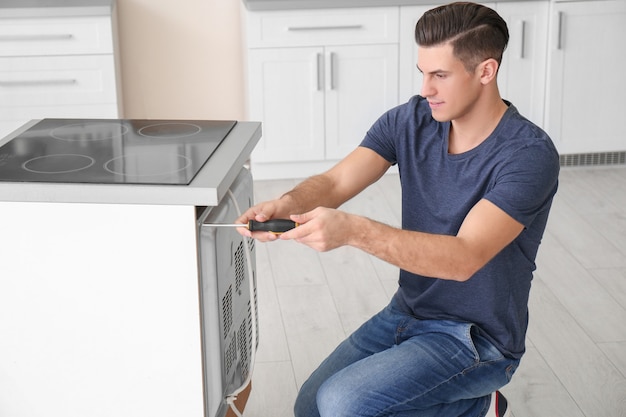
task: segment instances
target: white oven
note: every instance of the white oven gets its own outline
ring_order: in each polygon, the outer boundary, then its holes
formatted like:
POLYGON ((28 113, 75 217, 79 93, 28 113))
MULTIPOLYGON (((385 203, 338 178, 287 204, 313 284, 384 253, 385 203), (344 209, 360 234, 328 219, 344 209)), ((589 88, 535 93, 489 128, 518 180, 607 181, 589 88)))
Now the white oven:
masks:
POLYGON ((205 404, 205 417, 225 417, 228 407, 225 398, 242 386, 252 371, 253 351, 256 351, 258 340, 258 330, 256 302, 256 283, 254 239, 247 239, 247 244, 235 228, 211 227, 213 223, 232 223, 239 215, 238 210, 245 210, 253 204, 253 184, 250 172, 243 168, 218 206, 205 208, 198 216, 199 245, 200 293, 203 353, 205 404))

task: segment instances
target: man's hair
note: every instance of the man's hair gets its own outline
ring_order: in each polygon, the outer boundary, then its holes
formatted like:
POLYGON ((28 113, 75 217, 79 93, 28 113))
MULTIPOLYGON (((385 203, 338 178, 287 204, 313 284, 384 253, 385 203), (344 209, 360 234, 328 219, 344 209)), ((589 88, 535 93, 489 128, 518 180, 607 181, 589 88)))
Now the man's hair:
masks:
POLYGON ((415 30, 415 39, 418 45, 424 47, 438 46, 450 42, 455 57, 461 60, 468 72, 473 72, 480 63, 489 58, 495 59, 500 66, 503 53, 508 43, 509 35, 506 23, 495 11, 485 6, 469 2, 457 2, 434 8, 426 12, 417 22, 415 30))

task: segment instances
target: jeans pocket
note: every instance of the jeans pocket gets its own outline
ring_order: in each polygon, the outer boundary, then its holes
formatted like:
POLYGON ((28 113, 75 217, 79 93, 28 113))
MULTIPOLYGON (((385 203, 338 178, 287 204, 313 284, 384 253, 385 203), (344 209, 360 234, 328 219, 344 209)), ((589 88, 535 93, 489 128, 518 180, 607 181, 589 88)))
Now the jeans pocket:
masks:
POLYGON ((487 362, 491 362, 500 360, 504 358, 504 356, 489 340, 482 336, 480 334, 478 327, 472 325, 470 331, 470 339, 475 351, 476 351, 478 357, 478 361, 482 363, 487 362))
POLYGON ((514 362, 516 363, 512 363, 507 366, 505 371, 506 377, 508 382, 510 382, 517 369, 519 365, 519 361, 514 362))

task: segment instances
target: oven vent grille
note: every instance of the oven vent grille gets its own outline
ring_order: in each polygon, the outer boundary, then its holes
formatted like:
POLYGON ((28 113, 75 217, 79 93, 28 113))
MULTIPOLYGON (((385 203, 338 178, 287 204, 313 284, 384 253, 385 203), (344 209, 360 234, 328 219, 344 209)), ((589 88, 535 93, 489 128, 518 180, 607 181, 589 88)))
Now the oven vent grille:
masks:
POLYGON ((614 152, 586 153, 576 154, 568 154, 560 155, 560 165, 565 167, 570 166, 582 166, 605 165, 611 165, 626 164, 626 151, 616 151, 614 152))
POLYGON ((250 250, 250 251, 252 254, 255 250, 255 239, 251 238, 247 238, 248 240, 248 246, 250 250))
POLYGON ((241 294, 242 291, 241 286, 245 279, 245 255, 242 241, 238 247, 234 255, 235 271, 235 290, 237 294, 241 294))
POLYGON ((244 320, 241 324, 238 334, 239 350, 241 370, 243 379, 247 379, 250 368, 249 360, 250 356, 249 348, 251 344, 250 342, 251 336, 251 332, 248 320, 244 320))
POLYGON ((233 322, 233 308, 232 289, 232 285, 231 285, 222 299, 222 305, 223 327, 223 336, 225 340, 226 340, 231 329, 233 322))
POLYGON ((237 361, 237 349, 236 340, 234 337, 230 342, 226 350, 224 357, 225 375, 230 375, 232 367, 234 366, 237 361))
MULTIPOLYGON (((255 349, 258 349, 259 343, 259 338, 258 336, 260 331, 259 328, 259 323, 258 316, 259 318, 258 304, 257 289, 255 284, 254 289, 254 295, 255 317, 257 318, 255 324, 254 322, 257 338, 256 336, 256 340, 255 349)), ((249 314, 251 323, 252 322, 251 309, 250 307, 249 309, 249 314)), ((252 340, 252 335, 250 335, 250 339, 252 340)), ((256 278, 255 281, 256 283, 256 278)))

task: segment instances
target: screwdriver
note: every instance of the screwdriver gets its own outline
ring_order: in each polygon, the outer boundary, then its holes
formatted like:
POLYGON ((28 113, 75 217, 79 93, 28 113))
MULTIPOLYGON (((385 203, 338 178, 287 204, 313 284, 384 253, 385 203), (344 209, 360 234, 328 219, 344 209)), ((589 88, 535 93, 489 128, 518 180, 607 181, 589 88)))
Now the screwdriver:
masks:
POLYGON ((288 231, 298 226, 299 224, 293 221, 286 219, 273 219, 263 222, 251 220, 246 224, 205 224, 205 226, 222 227, 244 227, 252 232, 259 231, 264 231, 276 234, 280 234, 284 232, 288 231))

